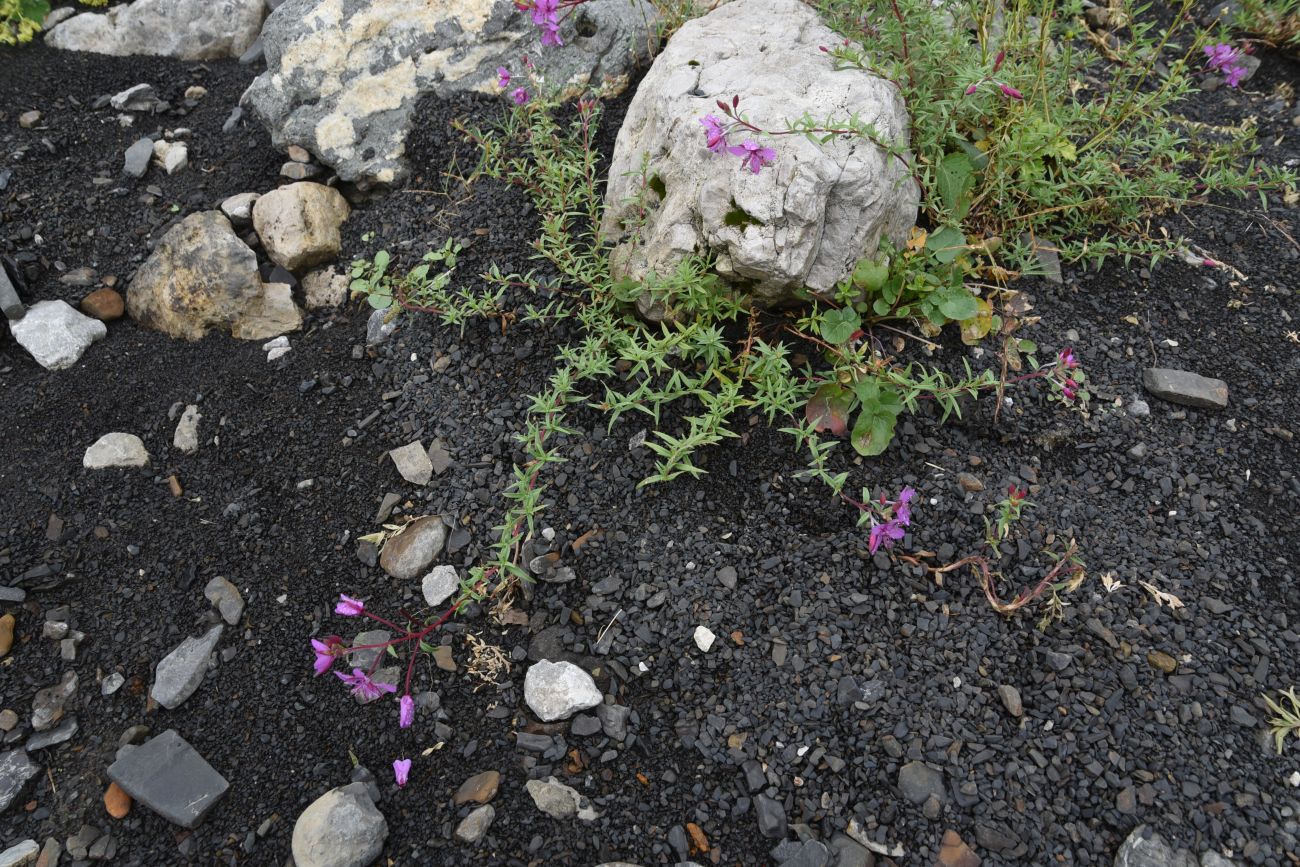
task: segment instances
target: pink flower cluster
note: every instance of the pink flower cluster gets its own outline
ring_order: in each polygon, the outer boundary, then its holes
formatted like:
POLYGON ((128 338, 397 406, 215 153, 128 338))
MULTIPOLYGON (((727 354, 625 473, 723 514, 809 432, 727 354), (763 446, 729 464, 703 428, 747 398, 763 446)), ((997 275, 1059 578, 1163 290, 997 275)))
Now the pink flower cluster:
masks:
POLYGON ((1058 354, 1058 365, 1059 375, 1063 378, 1061 383, 1062 395, 1065 401, 1073 402, 1076 397, 1079 384, 1068 372, 1077 368, 1079 364, 1071 348, 1067 347, 1058 354))
POLYGON ((741 158, 742 165, 747 166, 753 174, 758 174, 763 166, 771 165, 775 161, 777 154, 773 148, 761 146, 752 139, 746 138, 738 145, 729 145, 726 138, 727 129, 723 120, 710 112, 698 120, 705 127, 706 137, 706 147, 715 154, 724 151, 741 158))
POLYGON ((528 2, 516 1, 515 6, 522 11, 531 10, 532 21, 541 31, 541 45, 548 47, 552 46, 557 47, 564 45, 559 33, 559 23, 558 12, 561 0, 532 0, 528 2))
MULTIPOLYGON (((368 617, 399 632, 399 637, 381 643, 348 646, 337 634, 311 640, 316 677, 331 670, 337 660, 360 650, 377 650, 370 672, 354 667, 350 673, 335 670, 334 675, 348 686, 351 694, 368 702, 398 691, 395 684, 381 682, 374 679, 375 670, 385 651, 397 645, 410 642, 420 647, 426 637, 454 615, 460 603, 452 607, 434 622, 416 630, 406 629, 367 610, 364 601, 341 593, 333 613, 347 617, 368 617)), ((415 656, 412 652, 409 662, 403 692, 399 699, 399 728, 411 728, 415 719, 415 702, 410 691, 415 656)), ((411 759, 399 759, 393 762, 394 774, 398 787, 406 784, 411 765, 411 759)))
POLYGON ((991 73, 968 86, 965 91, 966 96, 972 95, 986 82, 995 84, 1003 95, 1010 99, 1017 100, 1023 100, 1023 95, 1020 91, 1006 83, 993 77, 997 74, 1005 59, 1006 55, 1005 51, 1000 51, 996 57, 991 73))
MULTIPOLYGON (((524 105, 529 101, 530 97, 528 91, 523 87, 517 87, 511 92, 510 96, 515 105, 524 105)), ((498 67, 497 71, 498 79, 498 86, 503 90, 508 88, 512 80, 513 76, 507 68, 503 67, 498 67)))
POLYGON ((1207 58, 1206 64, 1209 69, 1222 73, 1227 86, 1237 88, 1247 73, 1247 68, 1238 62, 1241 56, 1237 49, 1226 43, 1220 43, 1203 47, 1207 58))
POLYGON ((873 525, 870 531, 868 549, 873 554, 882 546, 887 549, 891 548, 895 542, 904 538, 911 516, 910 504, 916 494, 915 488, 908 486, 902 489, 895 501, 890 502, 882 496, 876 509, 883 520, 877 521, 873 518, 873 525))

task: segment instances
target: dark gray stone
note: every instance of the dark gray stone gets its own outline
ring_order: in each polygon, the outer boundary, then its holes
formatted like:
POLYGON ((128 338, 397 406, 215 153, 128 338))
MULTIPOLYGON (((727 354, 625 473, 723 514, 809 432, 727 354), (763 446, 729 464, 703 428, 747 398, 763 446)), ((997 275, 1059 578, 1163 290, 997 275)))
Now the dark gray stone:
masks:
POLYGON ((786 816, 784 808, 780 803, 765 795, 759 794, 754 799, 753 803, 760 833, 768 839, 783 839, 787 834, 788 829, 786 816))
POLYGON ((25 308, 4 267, 0 263, 0 310, 8 320, 13 321, 21 319, 25 313, 25 308))
POLYGON ((1225 381, 1205 377, 1195 373, 1175 369, 1149 368, 1143 371, 1143 386, 1152 395, 1176 404, 1202 408, 1221 409, 1228 405, 1228 387, 1225 381))
POLYGON ((143 177, 147 171, 153 156, 153 142, 148 136, 137 140, 125 151, 123 172, 126 176, 137 178, 143 177))
POLYGON ((29 781, 39 773, 40 767, 31 761, 26 751, 21 748, 0 753, 0 814, 4 813, 13 802, 19 797, 29 781))
POLYGON ((785 847, 779 860, 780 867, 826 867, 830 862, 830 853, 825 844, 815 840, 807 840, 801 843, 794 843, 789 840, 789 845, 783 844, 785 847))
POLYGON ((106 774, 133 798, 171 822, 185 828, 197 827, 228 790, 228 782, 209 765, 205 759, 172 728, 131 750, 109 766, 106 774))
POLYGON ((455 838, 462 843, 473 844, 479 842, 489 829, 495 817, 495 808, 490 805, 482 805, 474 810, 459 823, 455 831, 455 838))
POLYGON ((921 761, 912 761, 900 768, 898 784, 901 793, 906 800, 913 804, 922 804, 933 796, 941 802, 945 798, 943 772, 933 768, 921 761))
POLYGON ((596 707, 596 714, 606 735, 616 741, 622 741, 626 739, 628 722, 631 712, 629 707, 615 705, 602 704, 596 707))
POLYGON ((197 690, 207 670, 209 657, 220 640, 224 627, 219 624, 211 628, 202 638, 187 638, 158 664, 151 696, 160 704, 169 709, 174 709, 184 702, 197 690))
POLYGON ((574 717, 571 724, 571 730, 574 735, 579 736, 590 736, 602 731, 602 726, 600 720, 596 717, 584 714, 579 714, 574 717))
POLYGON ((69 717, 53 729, 33 735, 26 743, 26 748, 30 753, 66 742, 78 731, 78 724, 75 718, 69 717))
POLYGON ((836 834, 831 841, 830 847, 835 867, 875 867, 876 860, 874 853, 844 834, 836 834))

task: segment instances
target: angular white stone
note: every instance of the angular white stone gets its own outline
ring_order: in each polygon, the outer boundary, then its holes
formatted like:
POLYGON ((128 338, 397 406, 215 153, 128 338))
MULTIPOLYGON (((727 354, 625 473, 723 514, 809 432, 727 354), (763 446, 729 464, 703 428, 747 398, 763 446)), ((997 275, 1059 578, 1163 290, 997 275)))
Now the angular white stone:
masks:
POLYGON ((198 60, 240 56, 258 36, 264 12, 264 0, 135 0, 129 4, 115 6, 104 12, 84 12, 65 20, 48 33, 45 41, 54 48, 119 56, 143 55, 166 56, 187 60, 198 60))
POLYGON ((14 339, 28 351, 41 366, 48 370, 66 369, 76 363, 89 346, 107 335, 107 327, 104 323, 80 313, 62 300, 48 300, 39 302, 31 307, 23 318, 9 323, 14 339))
POLYGON ((525 676, 524 695, 526 703, 542 722, 549 722, 566 719, 576 713, 602 704, 603 697, 591 676, 578 666, 566 661, 554 662, 542 660, 530 667, 525 676))
POLYGON ((370 867, 379 856, 388 833, 387 821, 371 800, 364 783, 356 782, 327 792, 307 807, 296 821, 292 835, 292 856, 297 867, 370 867))
POLYGON ((251 221, 252 207, 259 197, 259 193, 247 192, 231 196, 222 201, 220 209, 225 216, 234 223, 246 224, 251 221))
POLYGON ((776 151, 774 163, 755 174, 736 156, 708 151, 701 116, 720 113, 715 103, 741 93, 740 110, 756 125, 778 129, 804 116, 845 121, 855 115, 882 139, 907 151, 910 125, 901 94, 893 83, 860 69, 841 69, 818 47, 837 44, 843 39, 824 24, 813 9, 798 0, 736 0, 685 24, 673 35, 640 84, 620 128, 609 173, 602 236, 621 243, 614 252, 616 267, 634 278, 670 272, 682 258, 692 254, 711 254, 722 277, 743 283, 759 303, 781 303, 802 286, 825 292, 849 274, 859 258, 874 252, 882 235, 901 247, 916 219, 919 193, 907 164, 864 138, 843 135, 823 144, 801 136, 765 137, 730 132, 733 146, 751 138, 776 151), (641 240, 631 244, 624 231, 637 220, 643 174, 663 183, 664 197, 651 193, 641 240))
POLYGON ((429 482, 433 473, 433 466, 427 452, 419 441, 416 441, 390 451, 389 455, 401 476, 410 483, 423 486, 429 482))
POLYGON ((700 650, 706 653, 711 649, 716 639, 715 635, 707 626, 701 625, 695 629, 693 637, 696 645, 700 650))
POLYGON ((441 565, 436 567, 422 579, 422 593, 427 604, 431 607, 436 608, 444 603, 458 591, 460 586, 460 580, 455 567, 448 565, 441 565))
POLYGON ((83 467, 87 469, 101 469, 115 467, 141 467, 149 465, 149 455, 141 439, 137 435, 121 432, 112 432, 102 436, 87 449, 83 457, 83 467))
POLYGON ((291 286, 281 283, 266 283, 263 288, 262 297, 253 301, 232 324, 231 333, 234 338, 247 340, 263 340, 301 329, 303 321, 302 312, 293 300, 291 286))
POLYGON ((197 453, 199 447, 198 426, 202 417, 196 405, 187 405, 175 429, 173 440, 173 447, 185 454, 190 455, 197 453))

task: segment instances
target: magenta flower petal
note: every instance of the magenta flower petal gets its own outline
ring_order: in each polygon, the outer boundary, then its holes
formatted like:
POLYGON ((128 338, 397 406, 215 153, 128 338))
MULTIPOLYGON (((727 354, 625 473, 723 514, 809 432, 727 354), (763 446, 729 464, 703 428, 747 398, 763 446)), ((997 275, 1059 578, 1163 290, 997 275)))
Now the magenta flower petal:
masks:
POLYGON ((358 668, 354 668, 352 674, 348 675, 341 672, 335 672, 336 676, 351 687, 351 694, 369 701, 378 698, 383 694, 396 692, 396 685, 374 682, 365 672, 358 668))
POLYGON ((1023 94, 1015 88, 1007 84, 1003 83, 999 85, 1001 92, 1006 96, 1012 99, 1019 100, 1023 100, 1023 94))
POLYGON ((706 147, 711 151, 716 153, 727 147, 724 123, 722 119, 710 113, 698 120, 706 129, 706 147))
POLYGON ((311 643, 315 655, 314 666, 316 676, 320 676, 331 668, 336 658, 337 639, 323 641, 312 638, 311 643))
POLYGON ((413 724, 415 713, 415 704, 413 698, 408 694, 404 694, 399 701, 399 726, 402 728, 409 728, 413 724))
POLYGON ((511 98, 515 105, 525 105, 529 100, 529 95, 526 89, 522 87, 518 87, 511 94, 511 98))
POLYGON ((364 611, 364 602, 344 594, 340 594, 339 601, 336 606, 335 613, 344 616, 356 616, 361 615, 364 611))
POLYGON ((967 97, 975 93, 977 90, 980 82, 975 82, 968 86, 964 92, 967 97))
POLYGON ((512 78, 511 73, 504 67, 498 67, 497 71, 498 79, 498 86, 502 89, 507 88, 512 78))
POLYGON ((393 769, 396 783, 399 787, 403 787, 407 784, 412 763, 411 759, 398 759, 393 762, 393 769))
POLYGON ((548 21, 542 25, 542 31, 541 44, 545 47, 560 47, 564 44, 560 36, 558 23, 554 21, 548 21))

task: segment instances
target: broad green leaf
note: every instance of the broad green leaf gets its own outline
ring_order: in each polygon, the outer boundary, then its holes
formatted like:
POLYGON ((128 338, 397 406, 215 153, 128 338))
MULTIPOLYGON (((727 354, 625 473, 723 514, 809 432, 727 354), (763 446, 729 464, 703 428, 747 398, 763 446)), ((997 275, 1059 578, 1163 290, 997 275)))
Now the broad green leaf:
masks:
POLYGON ((861 326, 861 320, 856 311, 851 308, 845 308, 829 311, 823 315, 820 325, 820 330, 823 338, 829 343, 838 345, 847 341, 861 326))
POLYGON ((892 439, 897 418, 903 409, 901 398, 893 387, 887 385, 883 386, 876 380, 861 380, 854 387, 860 403, 860 411, 853 429, 851 441, 856 451, 865 456, 874 456, 882 453, 892 439))
POLYGON ((848 432, 848 416, 852 409, 855 398, 852 392, 836 383, 827 383, 819 387, 807 404, 805 410, 805 416, 818 432, 828 431, 834 435, 840 436, 848 432))
POLYGON ((854 285, 861 289, 874 292, 880 290, 889 274, 889 269, 886 264, 867 259, 861 259, 857 264, 853 273, 852 278, 854 285))
POLYGON ((367 299, 371 307, 378 310, 388 309, 392 305, 393 301, 392 296, 385 293, 373 292, 367 295, 367 299))
POLYGON ((936 300, 939 311, 950 320, 962 321, 978 315, 980 310, 978 299, 962 286, 948 288, 936 296, 936 300))
POLYGON ((966 249, 965 236, 957 229, 946 226, 936 231, 928 236, 925 246, 932 252, 937 260, 945 264, 951 263, 966 249))
POLYGON ((992 328, 993 315, 991 306, 987 300, 980 298, 975 298, 978 311, 975 315, 961 320, 961 340, 968 345, 977 345, 985 338, 992 328))
POLYGON ((976 179, 971 159, 964 152, 949 153, 939 164, 936 175, 936 188, 942 204, 957 221, 963 219, 969 210, 971 202, 970 194, 975 185, 976 179))

